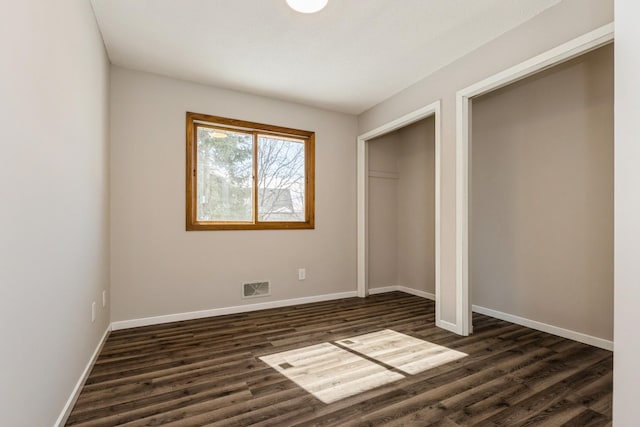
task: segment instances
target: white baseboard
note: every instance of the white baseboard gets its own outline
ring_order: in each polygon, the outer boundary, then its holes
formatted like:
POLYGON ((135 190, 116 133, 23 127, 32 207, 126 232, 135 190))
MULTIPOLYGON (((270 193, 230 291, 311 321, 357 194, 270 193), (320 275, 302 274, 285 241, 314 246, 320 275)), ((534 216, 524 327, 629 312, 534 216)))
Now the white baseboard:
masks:
POLYGON ((479 306, 473 305, 471 309, 475 312, 516 324, 545 332, 565 338, 587 344, 607 350, 613 351, 613 341, 611 341, 555 326, 536 321, 505 313, 479 306))
POLYGON ((399 291, 403 292, 417 296, 434 301, 435 301, 435 294, 424 291, 418 290, 404 286, 399 285, 398 288, 399 291))
POLYGON ((436 319, 435 323, 437 327, 439 327, 448 331, 459 335, 458 329, 456 324, 440 319, 436 319))
MULTIPOLYGON (((607 350, 613 351, 613 341, 602 339, 578 332, 547 324, 479 306, 473 305, 471 309, 475 312, 520 325, 552 334, 607 350)), ((369 289, 369 294, 376 294, 399 291, 414 295, 435 301, 435 295, 430 293, 398 285, 391 285, 369 289)), ((458 328, 456 324, 440 319, 436 319, 436 326, 454 333, 459 334, 458 328)))
POLYGON ((79 396, 81 390, 97 358, 105 343, 107 336, 112 329, 110 324, 106 329, 91 357, 74 388, 62 411, 54 425, 56 427, 63 427, 65 424, 79 396))
POLYGON ((390 285, 392 286, 388 286, 373 288, 368 289, 368 294, 372 295, 391 292, 398 291, 398 286, 394 285, 390 285))
POLYGON ((356 297, 357 293, 354 291, 346 292, 283 300, 252 304, 188 312, 149 317, 136 319, 112 322, 111 326, 112 330, 118 330, 166 323, 232 314, 275 308, 303 304, 333 300, 345 298, 356 297))
POLYGON ((399 285, 392 285, 388 286, 373 288, 369 289, 369 294, 373 295, 376 294, 398 291, 418 296, 426 299, 435 300, 435 294, 399 285))

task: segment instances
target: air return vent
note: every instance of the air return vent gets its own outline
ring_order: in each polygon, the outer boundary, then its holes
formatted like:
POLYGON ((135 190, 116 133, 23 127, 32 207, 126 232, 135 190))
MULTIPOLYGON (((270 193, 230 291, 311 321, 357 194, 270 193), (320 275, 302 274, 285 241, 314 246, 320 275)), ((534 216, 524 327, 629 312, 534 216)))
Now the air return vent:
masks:
POLYGON ((243 298, 250 298, 261 297, 270 295, 270 284, 267 280, 262 282, 257 282, 245 283, 242 285, 243 293, 242 292, 243 298))

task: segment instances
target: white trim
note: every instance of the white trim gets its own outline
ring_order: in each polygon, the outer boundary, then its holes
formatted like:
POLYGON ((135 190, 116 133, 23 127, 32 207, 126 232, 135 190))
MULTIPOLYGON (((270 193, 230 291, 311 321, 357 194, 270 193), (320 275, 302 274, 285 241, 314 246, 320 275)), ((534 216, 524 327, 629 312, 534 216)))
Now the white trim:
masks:
POLYGON ((389 286, 380 287, 374 288, 370 288, 369 293, 370 295, 386 293, 391 292, 398 291, 417 296, 434 301, 436 298, 435 294, 415 289, 400 285, 391 285, 389 286))
POLYGON ((333 300, 345 298, 356 297, 356 292, 350 291, 340 293, 328 294, 291 299, 244 305, 179 313, 157 316, 113 322, 111 325, 112 330, 118 330, 144 326, 154 325, 179 321, 190 320, 223 315, 240 313, 303 304, 333 300))
POLYGON ((470 310, 469 301, 470 301, 468 283, 468 162, 468 152, 469 102, 458 92, 456 98, 456 333, 465 336, 469 335, 472 321, 472 317, 467 314, 470 310))
POLYGON ((435 325, 441 328, 450 332, 458 334, 456 325, 450 322, 440 319, 438 323, 437 321, 435 325))
POLYGON ((612 22, 571 40, 565 43, 482 80, 465 88, 458 92, 467 97, 475 97, 497 89, 537 73, 545 69, 567 61, 609 43, 614 40, 614 23, 612 22))
POLYGON ((425 291, 415 289, 399 285, 397 287, 399 291, 420 297, 434 301, 436 300, 436 297, 434 293, 430 293, 425 291))
POLYGON ((441 112, 441 101, 437 101, 435 108, 435 193, 435 258, 434 262, 435 272, 435 282, 434 287, 435 293, 434 297, 435 305, 435 322, 436 326, 441 327, 441 237, 441 191, 442 185, 441 172, 442 154, 441 127, 442 123, 441 112))
POLYGON ((357 297, 366 297, 367 293, 368 272, 366 267, 368 256, 367 234, 368 214, 366 195, 368 191, 368 180, 366 175, 368 174, 368 156, 366 140, 358 136, 357 145, 357 297))
POLYGON ((468 268, 468 241, 469 165, 469 116, 471 99, 527 77, 557 64, 564 62, 609 43, 614 39, 614 24, 610 23, 512 67, 480 81, 457 92, 456 101, 456 324, 456 332, 461 335, 468 335, 472 329, 468 268))
POLYGON ((373 288, 369 288, 367 292, 371 295, 386 293, 397 291, 399 291, 399 287, 396 285, 392 285, 388 286, 373 288))
POLYGON ((105 343, 108 335, 112 328, 109 324, 106 329, 84 370, 81 375, 63 409, 55 423, 54 426, 61 427, 65 425, 72 410, 79 396, 83 386, 89 374, 97 359, 97 358, 105 343))
POLYGON ((364 298, 367 294, 367 285, 368 281, 367 272, 368 247, 367 240, 367 180, 368 170, 367 141, 411 124, 428 117, 434 116, 435 124, 435 290, 436 312, 436 325, 439 325, 440 313, 440 281, 441 259, 440 255, 441 245, 440 221, 441 199, 441 163, 442 159, 441 138, 441 100, 432 103, 385 124, 357 137, 357 295, 364 298))
POLYGON ((358 140, 364 142, 391 132, 402 128, 435 114, 436 110, 440 108, 440 100, 439 100, 409 113, 397 119, 391 121, 359 136, 358 135, 358 140))
POLYGON ((607 340, 571 330, 547 324, 541 322, 494 310, 479 306, 473 305, 472 307, 474 312, 478 313, 516 324, 555 335, 611 351, 613 351, 613 341, 607 340))

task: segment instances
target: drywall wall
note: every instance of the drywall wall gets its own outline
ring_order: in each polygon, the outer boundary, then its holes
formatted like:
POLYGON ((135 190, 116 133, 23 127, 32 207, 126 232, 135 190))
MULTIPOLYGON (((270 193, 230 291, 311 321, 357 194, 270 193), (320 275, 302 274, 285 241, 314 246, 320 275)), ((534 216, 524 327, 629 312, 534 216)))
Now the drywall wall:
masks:
POLYGON ((355 145, 357 126, 355 116, 340 114, 289 103, 112 67, 111 80, 112 143, 111 147, 112 233, 111 271, 113 302, 112 316, 115 321, 320 295, 356 291, 355 183, 355 145), (188 111, 315 131, 316 228, 312 230, 185 231, 185 115, 188 111), (272 285, 271 295, 263 298, 241 299, 242 282, 269 280, 272 285), (306 280, 298 281, 298 268, 306 268, 306 280))
POLYGON ((368 142, 369 169, 368 202, 368 284, 370 288, 398 285, 434 294, 435 288, 435 119, 430 117, 368 142))
POLYGON ((368 164, 369 168, 368 181, 368 197, 367 201, 368 209, 368 240, 367 284, 369 289, 398 285, 398 202, 398 152, 400 143, 399 132, 391 132, 368 142, 368 164))
POLYGON ((1 424, 14 427, 53 426, 58 418, 105 331, 109 322, 108 309, 101 306, 101 292, 109 289, 108 102, 108 62, 89 2, 82 0, 55 2, 44 0, 26 0, 7 4, 0 16, 0 192, 2 199, 0 207, 0 334, 2 341, 0 380, 1 424), (91 301, 97 301, 96 323, 91 322, 91 301))
POLYGON ((638 337, 638 325, 640 321, 640 289, 638 285, 640 276, 640 263, 638 259, 640 252, 640 222, 637 217, 640 210, 640 145, 640 129, 637 124, 640 113, 640 80, 640 28, 637 21, 640 11, 640 4, 633 0, 616 0, 615 81, 615 236, 615 303, 613 424, 618 427, 633 426, 638 423, 637 388, 640 381, 640 370, 637 363, 640 358, 640 341, 638 337))
POLYGON ((473 304, 608 340, 613 340, 613 45, 608 45, 501 89, 472 100, 471 167, 469 277, 473 304))
POLYGON ((474 83, 608 23, 613 21, 613 0, 565 0, 518 27, 488 43, 370 109, 358 117, 359 135, 364 133, 440 99, 442 103, 441 141, 442 145, 441 162, 441 263, 440 267, 441 281, 440 307, 442 320, 456 325, 456 166, 455 143, 456 92, 474 83))
POLYGON ((399 178, 398 183, 398 251, 397 255, 398 269, 398 285, 434 294, 435 292, 435 120, 433 116, 417 122, 399 130, 400 138, 398 157, 399 178))

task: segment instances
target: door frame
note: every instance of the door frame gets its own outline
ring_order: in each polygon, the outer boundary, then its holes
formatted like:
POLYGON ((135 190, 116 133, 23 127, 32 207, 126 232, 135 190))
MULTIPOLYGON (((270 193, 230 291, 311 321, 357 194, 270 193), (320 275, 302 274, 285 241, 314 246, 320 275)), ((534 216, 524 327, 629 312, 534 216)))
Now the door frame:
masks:
POLYGON ((440 310, 440 249, 441 245, 440 230, 441 184, 441 100, 433 102, 398 118, 382 125, 357 137, 357 296, 365 298, 368 294, 368 276, 367 272, 368 260, 368 211, 367 207, 368 199, 368 141, 375 138, 407 126, 423 119, 433 116, 435 121, 435 285, 436 325, 441 327, 440 310))
POLYGON ((456 233, 456 333, 465 336, 472 332, 472 323, 469 281, 469 216, 469 163, 471 103, 472 99, 523 79, 558 64, 562 63, 612 42, 614 38, 614 23, 609 23, 552 49, 458 91, 456 97, 456 233))

